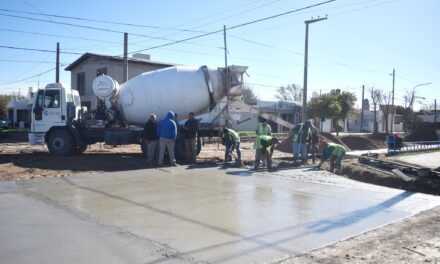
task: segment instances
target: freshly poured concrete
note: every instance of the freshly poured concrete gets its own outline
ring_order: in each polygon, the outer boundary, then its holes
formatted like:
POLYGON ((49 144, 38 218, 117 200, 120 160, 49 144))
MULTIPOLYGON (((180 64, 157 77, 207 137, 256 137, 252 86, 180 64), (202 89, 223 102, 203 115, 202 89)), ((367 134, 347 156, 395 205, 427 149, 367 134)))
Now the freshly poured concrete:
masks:
MULTIPOLYGON (((303 253, 390 223, 436 206, 440 204, 438 197, 401 191, 357 182, 338 177, 323 171, 289 170, 270 173, 253 173, 238 169, 202 168, 192 169, 184 167, 101 174, 21 182, 12 194, 24 196, 28 199, 36 199, 38 203, 49 204, 74 219, 80 218, 82 222, 99 224, 110 232, 123 232, 137 239, 133 244, 143 247, 148 254, 148 258, 140 254, 135 256, 147 263, 163 263, 171 260, 185 262, 190 260, 220 263, 272 262, 303 253)), ((0 234, 5 235, 16 232, 13 228, 4 229, 11 225, 0 226, 0 234)), ((19 251, 22 246, 18 240, 10 250, 19 251)), ((72 228, 61 219, 57 224, 61 227, 72 228)), ((1 256, 4 250, 0 248, 1 256)))
POLYGON ((407 155, 397 156, 393 157, 393 159, 410 163, 423 167, 425 167, 433 169, 440 167, 440 151, 436 151, 438 152, 420 153, 415 153, 412 155, 407 155))

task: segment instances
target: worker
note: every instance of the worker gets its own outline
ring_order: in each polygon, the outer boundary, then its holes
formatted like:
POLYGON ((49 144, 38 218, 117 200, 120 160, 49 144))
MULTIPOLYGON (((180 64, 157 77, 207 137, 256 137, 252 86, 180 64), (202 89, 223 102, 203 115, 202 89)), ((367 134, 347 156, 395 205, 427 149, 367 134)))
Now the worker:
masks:
POLYGON ((226 147, 225 152, 224 164, 227 164, 233 154, 234 148, 237 154, 236 160, 236 164, 239 166, 243 166, 241 159, 240 142, 240 138, 238 133, 230 128, 224 127, 223 130, 222 142, 225 146, 226 147))
POLYGON ((307 164, 307 148, 311 138, 311 122, 309 121, 304 122, 306 123, 300 123, 293 128, 292 131, 292 146, 293 152, 294 166, 298 166, 298 160, 301 155, 300 162, 302 164, 307 164))
POLYGON ((267 135, 271 136, 272 134, 271 126, 268 124, 266 119, 260 116, 258 118, 259 122, 257 126, 257 128, 256 132, 257 136, 260 135, 267 135))
POLYGON ((326 140, 322 140, 321 142, 320 140, 320 145, 323 149, 323 153, 321 158, 321 162, 315 167, 319 169, 320 169, 322 165, 325 161, 329 159, 330 167, 330 171, 333 172, 335 167, 336 167, 336 174, 340 174, 341 172, 341 162, 344 156, 346 151, 344 147, 342 145, 334 143, 331 143, 326 140))
POLYGON ((195 163, 196 161, 197 150, 196 147, 196 139, 199 128, 199 123, 197 119, 195 119, 195 116, 193 112, 188 113, 188 120, 187 120, 182 128, 183 129, 183 133, 185 140, 185 146, 186 160, 188 164, 195 163))
POLYGON ((172 119, 176 118, 174 114, 171 110, 164 119, 160 121, 157 127, 157 131, 159 135, 159 140, 160 148, 158 164, 162 167, 165 153, 167 149, 169 157, 171 166, 177 166, 175 158, 174 151, 175 142, 177 135, 177 129, 176 122, 172 119))
POLYGON ((181 126, 179 124, 177 118, 178 120, 178 114, 174 112, 173 112, 174 114, 174 116, 173 120, 175 121, 177 130, 177 136, 178 138, 181 134, 181 126))
POLYGON ((143 139, 146 143, 147 149, 146 153, 147 155, 147 161, 148 165, 152 165, 157 162, 158 155, 157 154, 159 137, 157 131, 157 123, 156 116, 155 114, 151 114, 149 119, 147 123, 145 124, 143 132, 143 139))
POLYGON ((254 170, 258 170, 259 166, 260 160, 262 160, 266 161, 267 167, 268 170, 272 169, 272 158, 274 147, 278 142, 279 141, 275 138, 269 135, 258 135, 256 138, 254 145, 254 148, 256 151, 254 166, 254 170))
POLYGON ((320 134, 318 129, 314 124, 314 120, 312 119, 310 119, 311 129, 311 140, 310 151, 312 155, 312 161, 315 165, 316 155, 318 151, 318 147, 320 134))

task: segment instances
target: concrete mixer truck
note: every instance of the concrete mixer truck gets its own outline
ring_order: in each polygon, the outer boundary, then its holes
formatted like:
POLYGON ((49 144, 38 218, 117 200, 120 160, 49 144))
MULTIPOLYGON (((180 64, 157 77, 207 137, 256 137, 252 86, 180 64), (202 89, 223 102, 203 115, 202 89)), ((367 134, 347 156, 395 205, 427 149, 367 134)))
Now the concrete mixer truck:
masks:
MULTIPOLYGON (((111 146, 142 143, 141 137, 143 126, 151 113, 156 113, 159 119, 164 117, 169 110, 184 114, 191 112, 198 114, 205 114, 213 111, 216 107, 218 112, 219 103, 226 97, 241 96, 242 81, 243 75, 247 68, 243 66, 231 66, 227 68, 209 69, 205 66, 199 67, 175 66, 141 74, 120 85, 109 76, 103 75, 97 77, 93 82, 93 92, 100 100, 97 109, 93 111, 82 109, 78 91, 66 87, 60 83, 49 84, 43 89, 38 90, 33 101, 31 131, 29 135, 29 144, 46 144, 51 154, 59 156, 64 156, 74 153, 81 153, 86 150, 88 145, 101 142, 111 146), (228 94, 226 87, 230 87, 228 94)), ((181 156, 182 150, 176 145, 177 157, 181 156)))

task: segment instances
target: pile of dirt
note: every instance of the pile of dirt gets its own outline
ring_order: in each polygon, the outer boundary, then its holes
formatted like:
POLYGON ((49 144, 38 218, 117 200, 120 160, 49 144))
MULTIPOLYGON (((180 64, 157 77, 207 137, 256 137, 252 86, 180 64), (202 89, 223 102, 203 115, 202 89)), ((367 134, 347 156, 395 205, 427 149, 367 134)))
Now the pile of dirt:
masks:
POLYGON ((366 137, 361 136, 349 135, 350 136, 345 136, 341 138, 341 142, 342 140, 350 149, 355 150, 371 150, 375 149, 386 148, 386 145, 384 141, 372 140, 366 137))
MULTIPOLYGON (((277 145, 276 145, 275 149, 282 152, 289 153, 293 153, 292 144, 292 137, 288 137, 288 138, 277 145)), ((328 142, 332 142, 343 145, 346 149, 346 151, 350 151, 352 149, 337 137, 329 133, 322 132, 320 136, 321 140, 323 140, 324 139, 330 141, 328 142)))
POLYGON ((404 141, 412 142, 421 141, 437 141, 440 135, 439 134, 436 130, 432 129, 419 129, 411 133, 404 138, 404 141))
POLYGON ((351 148, 344 143, 341 139, 342 138, 337 137, 334 135, 330 133, 322 132, 321 134, 321 138, 323 138, 331 142, 339 144, 345 147, 346 151, 351 151, 351 148))

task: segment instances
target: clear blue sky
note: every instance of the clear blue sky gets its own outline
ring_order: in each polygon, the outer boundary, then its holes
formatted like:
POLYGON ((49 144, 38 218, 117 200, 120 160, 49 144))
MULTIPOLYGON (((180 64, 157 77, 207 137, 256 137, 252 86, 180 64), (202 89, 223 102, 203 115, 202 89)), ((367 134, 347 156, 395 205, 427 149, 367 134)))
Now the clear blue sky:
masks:
MULTIPOLYGON (((440 0, 337 0, 332 3, 231 30, 227 34, 229 64, 249 66, 247 81, 262 99, 272 99, 277 86, 293 83, 303 85, 303 77, 305 20, 328 14, 328 20, 310 25, 309 46, 309 96, 315 91, 325 92, 335 88, 355 92, 360 100, 362 84, 368 89, 373 86, 388 91, 392 86, 392 69, 396 68, 396 104, 403 104, 404 91, 424 82, 433 84, 418 87, 418 96, 425 97, 424 104, 432 104, 434 99, 440 99, 440 52, 440 30, 440 0)), ((171 1, 99 0, 95 1, 23 0, 6 0, 0 2, 0 8, 12 10, 155 26, 163 29, 117 25, 0 10, 1 46, 48 50, 55 50, 56 42, 60 42, 62 52, 80 53, 91 52, 110 55, 121 55, 123 51, 123 34, 70 26, 56 23, 60 22, 125 32, 129 32, 129 52, 144 49, 201 34, 194 31, 210 32, 237 25, 321 2, 321 0, 277 0, 171 1), (8 16, 4 14, 53 21, 51 23, 8 16), (22 31, 60 36, 38 35, 14 31, 22 31), (179 28, 193 31, 167 30, 163 28, 179 28)), ((54 68, 55 53, 0 48, 0 94, 19 90, 26 91, 28 86, 40 87, 55 80, 55 71, 32 78, 27 78, 54 68)), ((191 65, 224 66, 223 35, 219 33, 183 43, 142 51, 151 55, 152 60, 191 65)), ((66 66, 81 55, 61 54, 61 62, 66 66)), ((61 81, 70 86, 70 73, 62 70, 61 81)))

